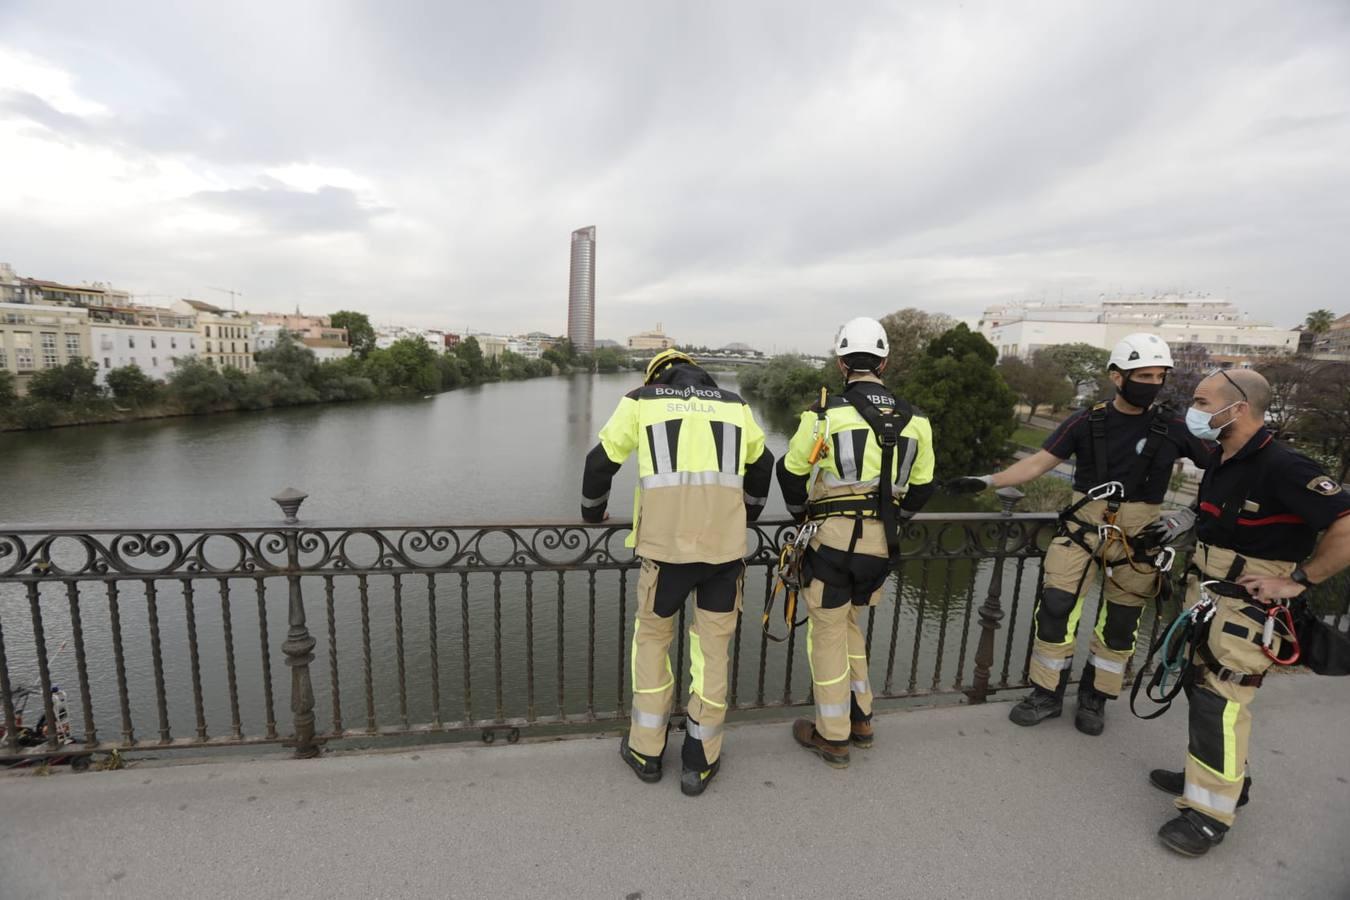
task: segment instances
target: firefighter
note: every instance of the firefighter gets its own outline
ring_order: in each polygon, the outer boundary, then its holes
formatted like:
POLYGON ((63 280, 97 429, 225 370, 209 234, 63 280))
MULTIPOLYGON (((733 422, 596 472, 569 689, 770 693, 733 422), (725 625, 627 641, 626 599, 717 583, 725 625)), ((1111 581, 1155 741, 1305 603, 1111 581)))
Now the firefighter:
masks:
POLYGON ((1141 609, 1162 589, 1162 576, 1153 565, 1139 533, 1157 521, 1175 460, 1184 456, 1202 465, 1209 459, 1207 447, 1187 431, 1181 418, 1155 401, 1173 364, 1168 345, 1154 334, 1136 332, 1118 342, 1109 358, 1108 375, 1116 389, 1114 398, 1071 415, 1048 437, 1040 451, 991 476, 956 478, 947 488, 958 493, 1022 484, 1047 473, 1069 457, 1076 457, 1072 504, 1060 513, 1060 526, 1043 562, 1044 585, 1035 615, 1035 640, 1030 669, 1033 691, 1011 709, 1010 720, 1027 727, 1061 715, 1064 691, 1072 669, 1078 623, 1086 594, 1100 571, 1104 596, 1079 685, 1075 725, 1083 734, 1100 735, 1105 727, 1105 701, 1119 696, 1126 664, 1134 653, 1141 609))
POLYGON ((873 745, 872 696, 864 638, 857 621, 866 607, 878 604, 886 578, 898 562, 898 524, 913 516, 933 494, 934 455, 930 422, 884 386, 879 375, 885 370, 889 347, 885 330, 875 319, 857 318, 843 325, 835 339, 836 362, 847 383, 843 393, 802 412, 800 423, 776 472, 789 512, 816 528, 801 566, 802 595, 807 605, 807 644, 815 704, 815 719, 797 719, 791 730, 797 742, 836 769, 849 764, 850 742, 863 749, 873 745))
POLYGON ((1251 724, 1250 706, 1273 658, 1292 659, 1288 625, 1280 625, 1283 604, 1350 565, 1350 495, 1315 462, 1274 440, 1263 419, 1272 394, 1266 378, 1251 370, 1219 371, 1200 381, 1185 419, 1195 437, 1218 442, 1198 492, 1197 544, 1187 582, 1186 609, 1192 608, 1205 595, 1216 607, 1207 621, 1207 635, 1198 641, 1189 696, 1189 748, 1184 771, 1153 770, 1151 784, 1177 796, 1178 815, 1157 832, 1166 847, 1186 856, 1200 856, 1222 841, 1249 793, 1246 770, 1251 724), (1268 639, 1265 624, 1274 618, 1268 639))
POLYGON ((728 688, 728 653, 741 605, 747 524, 761 513, 771 485, 773 456, 764 446, 764 436, 749 407, 738 395, 723 389, 689 356, 673 348, 656 354, 647 367, 643 386, 628 393, 600 432, 598 444, 588 453, 583 476, 581 513, 585 522, 603 521, 613 477, 630 454, 637 454, 639 479, 629 544, 641 560, 631 657, 633 699, 629 734, 620 742, 620 756, 644 783, 660 781, 675 680, 668 654, 677 614, 692 591, 697 602, 690 630, 690 691, 680 790, 689 797, 701 794, 719 770, 728 688))

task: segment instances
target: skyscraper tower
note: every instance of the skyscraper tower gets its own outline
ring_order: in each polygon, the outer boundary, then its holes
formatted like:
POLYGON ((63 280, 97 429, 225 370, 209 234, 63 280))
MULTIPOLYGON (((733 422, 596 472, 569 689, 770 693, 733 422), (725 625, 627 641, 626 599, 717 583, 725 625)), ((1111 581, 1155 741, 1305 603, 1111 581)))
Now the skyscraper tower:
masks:
POLYGON ((568 338, 578 352, 593 353, 595 345, 594 313, 595 307, 595 278, 596 226, 589 226, 572 232, 571 241, 568 316, 568 338))

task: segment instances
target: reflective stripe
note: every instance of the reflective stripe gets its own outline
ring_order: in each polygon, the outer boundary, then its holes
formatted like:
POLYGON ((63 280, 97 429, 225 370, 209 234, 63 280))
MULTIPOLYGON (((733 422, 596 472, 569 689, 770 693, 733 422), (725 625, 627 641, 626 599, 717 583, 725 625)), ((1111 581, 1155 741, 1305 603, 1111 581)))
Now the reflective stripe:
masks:
POLYGON ((842 478, 829 471, 822 471, 820 476, 823 480, 826 487, 833 488, 839 488, 844 487, 856 489, 857 493, 865 493, 879 487, 879 479, 871 479, 867 481, 858 481, 854 478, 842 478))
POLYGON ((895 480, 895 486, 904 486, 908 481, 916 457, 918 441, 911 438, 908 442, 903 460, 898 474, 895 480))
POLYGON ((750 506, 763 506, 767 501, 767 497, 763 498, 756 497, 744 492, 743 497, 745 505, 750 506))
POLYGON ((722 724, 710 725, 703 725, 692 720, 687 720, 686 732, 688 736, 701 741, 708 741, 722 733, 722 724))
POLYGON ((835 436, 839 453, 837 461, 840 476, 845 479, 856 480, 860 475, 859 467, 854 457, 853 441, 851 435, 851 431, 856 429, 838 432, 835 436))
POLYGON ((660 729, 666 726, 668 719, 668 715, 664 714, 648 713, 638 709, 635 704, 630 711, 632 721, 640 727, 652 729, 660 729))
POLYGON ((666 487, 695 486, 719 486, 743 490, 743 480, 742 476, 714 471, 690 472, 668 472, 644 476, 639 480, 643 490, 666 487))
POLYGON ((1183 796, 1187 800, 1201 807, 1225 814, 1235 814, 1240 794, 1240 788, 1230 797, 1219 794, 1204 788, 1188 780, 1185 784, 1183 796))
POLYGON ((818 702, 817 707, 818 714, 823 718, 835 718, 848 716, 850 711, 850 706, 843 704, 819 704, 818 702))
POLYGON ((652 445, 651 449, 654 472, 670 472, 673 468, 665 422, 659 422, 649 427, 652 445))
POLYGON ((1066 669, 1072 666, 1073 657, 1069 657, 1061 659, 1050 658, 1038 651, 1034 651, 1032 657, 1033 661, 1038 663, 1046 668, 1057 671, 1066 669))
POLYGON ((634 694, 651 693, 660 693, 673 687, 674 679, 670 661, 669 654, 666 655, 667 671, 669 679, 666 683, 659 687, 653 688, 639 688, 637 675, 638 669, 637 661, 638 641, 638 633, 640 629, 640 618, 634 621, 634 633, 631 645, 630 662, 630 670, 632 674, 632 690, 634 694))
POLYGON ((1116 674, 1123 674, 1125 667, 1124 661, 1111 660, 1091 653, 1089 661, 1095 668, 1116 674))
MULTIPOLYGON (((1223 774, 1226 780, 1236 781, 1243 776, 1236 759, 1236 721, 1242 705, 1229 699, 1225 708, 1222 722, 1224 746, 1224 764, 1225 770, 1223 774)), ((1245 769, 1246 760, 1242 760, 1242 765, 1245 769)))
POLYGON ((855 680, 851 682, 851 690, 855 693, 863 694, 870 693, 870 683, 867 681, 861 681, 855 680))
POLYGON ((584 508, 592 508, 601 506, 606 504, 610 495, 607 491, 605 494, 595 499, 587 498, 583 496, 581 500, 581 506, 584 508))
POLYGON ((722 445, 721 472, 733 474, 739 473, 738 460, 738 429, 729 423, 723 422, 719 424, 722 434, 722 445))
POLYGON ((824 686, 835 684, 845 680, 850 675, 850 670, 846 667, 844 672, 839 676, 828 681, 821 681, 815 680, 814 650, 814 619, 808 618, 807 643, 808 662, 814 684, 824 686))

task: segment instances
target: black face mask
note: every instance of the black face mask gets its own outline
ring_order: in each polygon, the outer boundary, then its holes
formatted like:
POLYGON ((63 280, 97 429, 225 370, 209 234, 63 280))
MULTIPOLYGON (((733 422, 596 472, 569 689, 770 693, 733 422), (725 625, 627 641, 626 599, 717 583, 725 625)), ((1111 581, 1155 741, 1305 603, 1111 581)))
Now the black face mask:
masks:
POLYGON ((1118 389, 1118 393, 1127 403, 1140 408, 1148 408, 1154 401, 1164 385, 1160 384, 1150 384, 1133 382, 1127 378, 1118 389))

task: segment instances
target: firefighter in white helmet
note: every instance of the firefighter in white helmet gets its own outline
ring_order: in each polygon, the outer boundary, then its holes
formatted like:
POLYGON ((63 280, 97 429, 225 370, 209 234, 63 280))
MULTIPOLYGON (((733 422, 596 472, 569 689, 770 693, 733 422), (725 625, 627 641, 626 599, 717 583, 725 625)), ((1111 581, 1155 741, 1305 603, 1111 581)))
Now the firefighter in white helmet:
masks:
POLYGON ((1126 664, 1134 653, 1139 619, 1144 606, 1166 588, 1166 579, 1157 566, 1161 545, 1174 540, 1195 521, 1189 509, 1168 514, 1165 525, 1159 525, 1161 506, 1175 461, 1187 456, 1203 468, 1210 456, 1204 443, 1190 434, 1181 416, 1154 402, 1174 364, 1168 346, 1158 335, 1135 332, 1117 343, 1109 359, 1108 374, 1117 391, 1113 398, 1071 415, 1048 437, 1040 451, 993 475, 958 478, 946 485, 950 491, 965 493, 1026 483, 1046 473, 1071 457, 1076 457, 1073 502, 1060 513, 1060 525, 1043 561, 1043 589, 1035 613, 1035 643, 1029 667, 1033 691, 1010 711, 1010 720, 1027 727, 1061 715, 1063 694, 1072 669, 1077 630, 1085 596, 1100 576, 1103 596, 1080 679, 1075 725, 1084 734, 1099 735, 1104 729, 1105 701, 1119 695, 1126 664))
POLYGON ((873 745, 872 696, 864 637, 858 623, 864 610, 879 603, 885 581, 897 563, 899 523, 914 515, 934 492, 932 431, 928 419, 886 388, 879 377, 885 368, 890 347, 883 326, 873 318, 857 318, 845 324, 836 335, 835 354, 846 383, 844 391, 805 411, 776 472, 788 509, 813 532, 801 565, 802 596, 808 612, 807 644, 815 704, 815 719, 797 719, 792 729, 795 740, 834 768, 848 766, 851 744, 863 749, 873 745))

